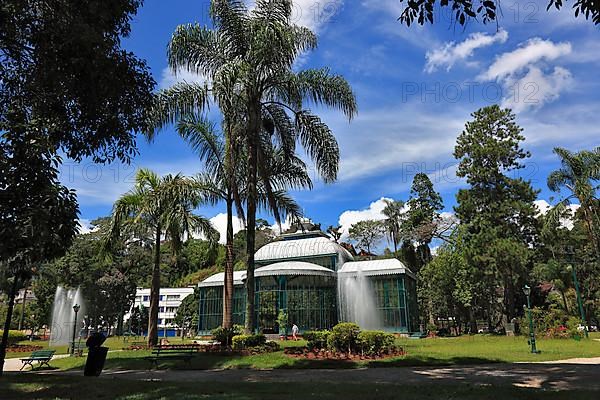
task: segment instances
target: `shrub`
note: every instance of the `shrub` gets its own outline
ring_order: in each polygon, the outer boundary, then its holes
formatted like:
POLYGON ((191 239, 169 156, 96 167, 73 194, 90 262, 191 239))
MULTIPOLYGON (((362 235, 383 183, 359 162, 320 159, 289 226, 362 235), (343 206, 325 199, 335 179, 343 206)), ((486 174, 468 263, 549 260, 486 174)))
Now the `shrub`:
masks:
POLYGON ((219 342, 223 346, 232 346, 232 338, 236 336, 241 334, 243 330, 241 326, 236 325, 231 328, 225 328, 221 327, 213 329, 211 332, 215 340, 219 342))
POLYGON ((358 336, 358 341, 361 347, 361 351, 365 354, 370 355, 377 355, 385 352, 389 352, 394 345, 395 339, 394 335, 381 331, 361 331, 358 336))
MULTIPOLYGON (((16 330, 9 330, 8 335, 8 346, 14 345, 21 341, 26 340, 27 336, 21 332, 16 330)), ((0 330, 0 338, 1 338, 3 334, 3 330, 0 330)))
POLYGON ((358 338, 360 331, 360 329, 358 325, 354 323, 338 323, 332 330, 328 337, 328 346, 333 349, 350 353, 358 351, 358 338))
POLYGON ((320 331, 307 331, 303 334, 303 338, 307 340, 307 347, 310 349, 323 349, 327 348, 328 342, 328 337, 330 336, 331 332, 327 330, 320 331))
POLYGON ((255 334, 253 335, 237 335, 232 338, 232 345, 235 350, 242 350, 254 347, 265 345, 266 341, 266 337, 262 334, 255 334))

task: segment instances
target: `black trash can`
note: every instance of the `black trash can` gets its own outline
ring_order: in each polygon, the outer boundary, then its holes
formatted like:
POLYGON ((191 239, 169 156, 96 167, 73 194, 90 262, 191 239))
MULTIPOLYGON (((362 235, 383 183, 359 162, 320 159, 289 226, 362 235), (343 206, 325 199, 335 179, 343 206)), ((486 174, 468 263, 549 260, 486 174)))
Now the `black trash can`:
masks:
POLYGON ((106 339, 102 333, 96 332, 90 335, 86 342, 86 345, 89 349, 83 376, 99 376, 103 369, 107 355, 108 349, 109 348, 101 346, 106 339))

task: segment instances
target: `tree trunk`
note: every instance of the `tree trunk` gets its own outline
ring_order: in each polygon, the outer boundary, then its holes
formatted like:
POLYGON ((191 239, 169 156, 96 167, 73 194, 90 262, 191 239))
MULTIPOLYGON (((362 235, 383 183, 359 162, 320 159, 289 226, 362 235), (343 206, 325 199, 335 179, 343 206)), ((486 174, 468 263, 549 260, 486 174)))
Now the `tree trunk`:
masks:
POLYGON ((161 282, 160 284, 160 251, 161 229, 159 224, 156 229, 156 233, 154 253, 154 264, 152 276, 152 280, 150 298, 150 304, 148 326, 148 346, 156 346, 158 343, 158 321, 159 299, 161 282))
POLYGON ((18 275, 15 275, 13 284, 10 291, 9 295, 9 299, 7 312, 6 319, 3 332, 2 341, 0 344, 0 377, 3 373, 3 368, 6 355, 6 351, 8 346, 8 339, 11 321, 13 312, 16 293, 18 285, 18 275))
POLYGON ((25 286, 23 290, 24 290, 24 295, 21 308, 21 313, 18 328, 19 332, 20 331, 23 329, 24 319, 26 308, 26 301, 27 293, 28 289, 26 285, 25 286))
POLYGON ((256 213, 257 199, 257 141, 260 128, 260 106, 255 104, 249 108, 249 121, 247 139, 248 162, 247 193, 247 220, 246 239, 247 261, 247 272, 246 285, 247 293, 246 304, 245 327, 246 334, 254 331, 255 325, 255 293, 254 270, 255 264, 254 260, 255 244, 256 213))
POLYGON ((233 246, 233 199, 230 191, 228 189, 227 197, 227 217, 226 240, 226 260, 224 278, 223 303, 223 328, 231 329, 233 324, 232 317, 233 293, 234 289, 233 278, 234 261, 233 246))
POLYGON ((565 310, 566 313, 569 314, 569 309, 565 292, 564 290, 560 290, 564 306, 565 310))

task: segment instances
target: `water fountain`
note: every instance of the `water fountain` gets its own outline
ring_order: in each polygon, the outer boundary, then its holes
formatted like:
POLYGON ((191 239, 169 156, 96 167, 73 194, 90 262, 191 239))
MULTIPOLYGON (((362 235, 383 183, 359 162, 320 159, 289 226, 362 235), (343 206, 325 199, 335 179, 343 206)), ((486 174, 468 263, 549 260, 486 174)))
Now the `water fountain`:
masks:
POLYGON ((340 321, 353 322, 357 324, 363 329, 375 330, 383 328, 382 318, 376 307, 375 293, 368 277, 366 277, 362 271, 358 270, 355 274, 347 274, 343 273, 338 275, 338 302, 340 310, 340 321))
MULTIPOLYGON (((77 328, 81 328, 85 313, 85 304, 80 289, 70 289, 59 285, 56 290, 53 306, 51 326, 50 342, 50 346, 64 345, 68 344, 72 341, 73 327, 75 316, 73 306, 77 304, 82 307, 77 314, 77 319, 76 324, 77 328)), ((76 338, 79 334, 79 329, 77 329, 76 338)))

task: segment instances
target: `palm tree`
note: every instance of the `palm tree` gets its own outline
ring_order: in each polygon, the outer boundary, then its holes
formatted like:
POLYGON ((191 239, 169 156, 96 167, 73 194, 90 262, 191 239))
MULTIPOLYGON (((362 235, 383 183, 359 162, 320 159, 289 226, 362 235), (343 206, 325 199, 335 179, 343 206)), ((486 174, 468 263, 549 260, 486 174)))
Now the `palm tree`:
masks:
POLYGON ((130 228, 135 235, 152 234, 154 243, 154 263, 152 275, 148 329, 148 342, 151 347, 158 343, 158 312, 160 284, 160 250, 162 237, 170 241, 172 251, 177 255, 181 249, 184 239, 194 233, 200 233, 213 243, 218 242, 218 234, 207 219, 192 213, 205 199, 199 183, 193 179, 179 175, 167 175, 161 178, 155 173, 147 169, 140 169, 136 175, 134 188, 117 200, 112 210, 110 232, 106 238, 105 247, 111 249, 124 228, 130 228))
POLYGON ((393 243, 394 249, 394 254, 397 255, 397 247, 402 238, 401 233, 402 225, 405 219, 404 209, 405 203, 402 201, 384 199, 386 205, 382 212, 385 217, 384 226, 389 240, 393 243))
MULTIPOLYGON (((237 206, 238 217, 243 219, 243 205, 247 194, 237 188, 244 187, 245 174, 243 170, 244 163, 235 162, 244 158, 240 148, 230 148, 231 152, 227 153, 227 145, 217 133, 214 125, 202 118, 190 117, 180 121, 177 126, 178 133, 195 151, 206 166, 206 172, 198 176, 198 181, 212 203, 224 201, 227 209, 226 252, 223 311, 223 328, 232 328, 233 271, 234 267, 233 240, 233 206, 237 206), (237 168, 232 170, 233 176, 228 175, 227 156, 237 168)), ((260 182, 259 197, 260 208, 274 215, 276 222, 280 225, 282 217, 288 215, 295 219, 301 218, 301 209, 285 190, 291 188, 313 187, 305 165, 299 158, 282 159, 281 152, 269 147, 261 147, 261 175, 266 178, 260 182)), ((271 142, 262 142, 268 146, 271 142)))
POLYGON ((185 69, 208 77, 208 83, 202 84, 184 82, 159 93, 152 117, 154 125, 159 127, 204 110, 211 98, 220 108, 225 118, 226 136, 236 134, 245 142, 246 167, 247 283, 246 331, 254 329, 254 260, 256 217, 258 198, 260 143, 265 139, 264 130, 270 134, 269 138, 279 145, 285 156, 289 157, 295 153, 295 144, 300 142, 316 165, 316 169, 326 182, 336 181, 339 164, 339 149, 335 137, 327 125, 305 107, 306 103, 329 106, 342 111, 350 120, 356 113, 356 100, 351 88, 344 78, 330 73, 328 69, 314 69, 296 72, 292 68, 299 55, 316 48, 317 38, 309 29, 291 24, 292 4, 290 0, 258 0, 252 11, 240 0, 213 0, 211 4, 212 29, 196 25, 178 26, 169 45, 169 64, 174 71, 185 69), (236 131, 232 126, 243 127, 236 131))
POLYGON ((570 193, 553 208, 549 214, 548 223, 556 222, 574 198, 579 202, 587 232, 596 252, 600 255, 600 235, 598 231, 600 224, 598 213, 598 200, 596 196, 597 182, 600 178, 600 146, 590 151, 586 150, 574 153, 566 149, 557 147, 553 150, 561 160, 561 168, 551 173, 547 178, 548 187, 555 192, 560 192, 562 188, 566 188, 570 193))

